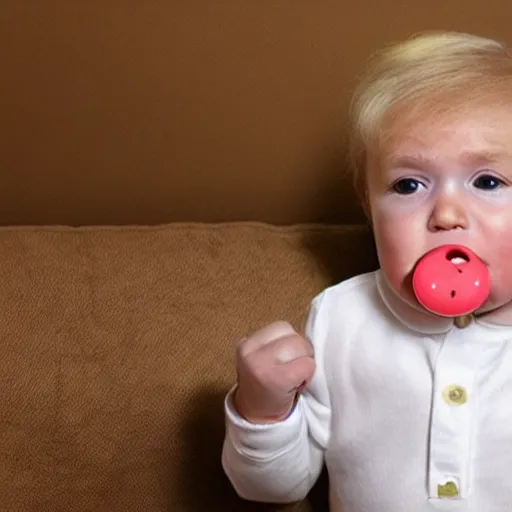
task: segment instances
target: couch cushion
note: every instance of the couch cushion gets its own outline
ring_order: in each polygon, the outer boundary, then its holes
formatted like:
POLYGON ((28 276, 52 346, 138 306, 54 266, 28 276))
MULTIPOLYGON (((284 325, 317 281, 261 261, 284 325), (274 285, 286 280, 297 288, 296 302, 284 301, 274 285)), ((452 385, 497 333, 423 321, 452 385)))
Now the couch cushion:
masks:
MULTIPOLYGON (((180 224, 152 227, 61 228, 0 228, 0 322, 1 364, 0 493, 3 509, 12 512, 138 511, 276 510, 280 507, 247 504, 236 497, 220 467, 220 454, 224 430, 222 404, 224 395, 235 379, 233 351, 240 337, 274 319, 287 319, 301 329, 311 298, 324 287, 352 275, 377 268, 369 231, 364 227, 318 226, 275 227, 254 222, 216 225, 180 224)), ((295 510, 310 510, 311 502, 287 508, 295 510)), ((316 493, 325 503, 325 486, 316 493)))

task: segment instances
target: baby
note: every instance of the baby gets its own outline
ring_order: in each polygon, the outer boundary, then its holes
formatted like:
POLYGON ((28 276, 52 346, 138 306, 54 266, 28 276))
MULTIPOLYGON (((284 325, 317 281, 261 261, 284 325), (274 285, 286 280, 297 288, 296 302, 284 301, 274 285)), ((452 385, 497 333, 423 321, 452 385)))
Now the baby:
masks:
MULTIPOLYGON (((512 511, 512 191, 512 56, 502 44, 482 37, 449 32, 423 34, 384 49, 371 60, 352 102, 352 149, 356 186, 372 225, 380 265, 377 271, 360 275, 327 288, 312 300, 303 338, 286 321, 272 323, 240 342, 237 352, 237 383, 225 399, 226 433, 222 457, 223 468, 240 497, 259 502, 285 503, 304 499, 316 481, 325 462, 329 477, 330 510, 334 512, 424 512, 434 510, 496 512, 512 511), (469 315, 441 314, 426 307, 413 288, 413 276, 419 261, 432 250, 451 244, 467 248, 479 259, 489 278, 489 294, 469 315)), ((465 264, 464 257, 452 264, 465 264)))

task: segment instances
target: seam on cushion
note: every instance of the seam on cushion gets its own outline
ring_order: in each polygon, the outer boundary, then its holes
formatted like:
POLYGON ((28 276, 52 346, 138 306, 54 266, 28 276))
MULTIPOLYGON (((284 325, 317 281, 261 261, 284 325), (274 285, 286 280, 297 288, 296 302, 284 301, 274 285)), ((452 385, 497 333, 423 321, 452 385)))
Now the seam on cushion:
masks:
POLYGON ((135 233, 156 232, 194 230, 211 231, 229 229, 257 229, 270 232, 285 234, 290 234, 306 232, 319 232, 332 233, 352 231, 371 232, 365 224, 338 224, 300 223, 289 225, 278 225, 257 221, 233 221, 216 223, 196 222, 180 222, 150 225, 129 224, 125 225, 83 225, 79 226, 65 225, 12 225, 0 226, 0 232, 53 232, 57 233, 102 232, 135 233))

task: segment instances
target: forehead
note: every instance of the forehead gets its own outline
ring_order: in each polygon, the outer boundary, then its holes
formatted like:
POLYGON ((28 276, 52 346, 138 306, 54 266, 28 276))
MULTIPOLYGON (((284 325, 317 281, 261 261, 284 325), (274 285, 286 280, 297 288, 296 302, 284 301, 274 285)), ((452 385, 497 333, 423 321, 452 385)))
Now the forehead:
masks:
POLYGON ((377 146, 378 159, 383 163, 407 155, 421 155, 446 157, 451 155, 463 159, 480 154, 482 159, 490 159, 501 154, 512 154, 512 104, 476 105, 462 105, 444 109, 404 109, 390 121, 384 123, 377 146))
POLYGON ((393 151, 399 148, 405 143, 409 143, 430 146, 434 144, 442 144, 453 139, 465 140, 467 144, 482 145, 511 145, 512 107, 504 109, 486 108, 471 111, 442 114, 438 116, 429 116, 407 119, 398 119, 390 128, 388 135, 384 141, 384 150, 393 151))

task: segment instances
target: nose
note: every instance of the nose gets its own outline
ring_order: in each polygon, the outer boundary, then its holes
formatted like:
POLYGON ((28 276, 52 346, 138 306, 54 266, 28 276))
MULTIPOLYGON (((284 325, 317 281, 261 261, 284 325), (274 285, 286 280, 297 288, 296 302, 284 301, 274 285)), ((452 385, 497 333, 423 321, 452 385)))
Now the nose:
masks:
POLYGON ((428 229, 433 232, 440 231, 444 231, 456 229, 467 229, 469 224, 466 210, 460 200, 452 196, 448 197, 444 196, 438 198, 430 216, 428 223, 428 229))

